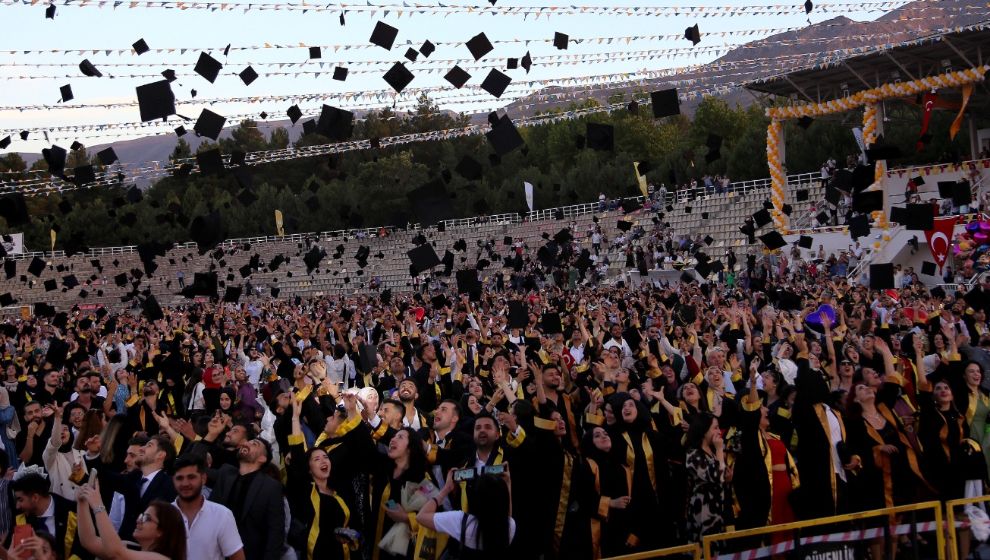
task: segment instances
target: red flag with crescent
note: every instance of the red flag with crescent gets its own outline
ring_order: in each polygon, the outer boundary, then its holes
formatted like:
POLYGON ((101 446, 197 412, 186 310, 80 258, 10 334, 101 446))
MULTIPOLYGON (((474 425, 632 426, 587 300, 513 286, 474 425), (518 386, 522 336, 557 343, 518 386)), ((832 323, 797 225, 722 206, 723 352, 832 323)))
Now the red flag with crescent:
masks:
POLYGON ((934 225, 933 229, 925 231, 926 238, 933 258, 938 266, 940 273, 950 251, 954 227, 957 221, 957 216, 952 217, 938 218, 934 220, 934 225))

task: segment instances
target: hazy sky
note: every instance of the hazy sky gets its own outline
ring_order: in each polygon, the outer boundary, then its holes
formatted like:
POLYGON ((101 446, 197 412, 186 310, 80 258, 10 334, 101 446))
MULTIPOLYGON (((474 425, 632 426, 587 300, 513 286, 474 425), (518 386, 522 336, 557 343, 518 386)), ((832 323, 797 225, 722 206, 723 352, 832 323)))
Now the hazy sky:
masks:
MULTIPOLYGON (((721 31, 795 27, 807 24, 805 15, 732 17, 557 15, 542 18, 474 13, 439 16, 388 13, 346 12, 346 26, 339 25, 340 3, 318 4, 335 8, 324 12, 236 10, 222 11, 128 8, 129 0, 114 9, 110 0, 105 7, 58 5, 55 21, 44 19, 45 5, 0 5, 4 31, 0 36, 0 50, 65 49, 93 49, 85 54, 0 54, 0 108, 57 103, 60 86, 71 83, 75 98, 70 104, 92 104, 135 101, 135 86, 161 79, 158 73, 167 68, 190 75, 201 51, 206 51, 226 65, 214 85, 197 75, 182 77, 171 85, 179 101, 189 100, 193 88, 201 99, 270 95, 323 94, 331 99, 298 102, 305 115, 316 114, 322 102, 346 108, 368 108, 392 105, 393 97, 349 102, 334 96, 389 88, 381 77, 393 62, 402 60, 408 46, 419 47, 425 40, 454 42, 458 45, 440 46, 429 58, 406 64, 416 76, 409 88, 444 86, 444 91, 433 95, 444 107, 471 112, 494 109, 540 87, 513 84, 500 101, 479 90, 455 90, 442 78, 454 59, 470 59, 470 53, 462 43, 483 30, 490 40, 531 39, 531 44, 500 45, 479 61, 460 62, 473 75, 468 84, 479 85, 491 67, 505 70, 504 57, 522 57, 528 49, 535 63, 528 77, 523 69, 506 71, 516 82, 654 70, 709 62, 721 54, 710 47, 736 44, 760 37, 717 37, 709 34, 721 31), (688 40, 588 42, 560 51, 547 42, 557 30, 573 38, 680 34, 693 23, 699 23, 703 41, 698 46, 677 55, 634 60, 605 60, 605 52, 630 59, 634 52, 691 48, 688 40), (378 47, 335 51, 324 49, 322 60, 308 62, 308 49, 231 50, 227 58, 221 53, 228 43, 235 47, 269 44, 367 45, 375 23, 380 20, 400 29, 391 52, 378 47), (375 65, 351 65, 347 82, 331 80, 332 69, 343 61, 382 61, 375 65), (143 37, 151 48, 187 48, 184 52, 132 54, 130 44, 143 37), (104 73, 105 78, 83 78, 77 64, 86 57, 104 73), (261 76, 247 87, 236 75, 251 63, 261 76), (323 71, 321 76, 265 76, 268 72, 323 71), (579 64, 547 65, 561 56, 583 55, 579 64), (125 54, 104 54, 103 49, 129 49, 125 54), (113 67, 114 63, 141 63, 138 67, 113 67), (297 63, 291 68, 259 63, 297 63), (23 64, 60 64, 65 66, 30 67, 23 64), (20 75, 49 77, 41 79, 15 79, 20 75), (108 76, 145 73, 139 78, 108 76)), ((96 107, 56 110, 0 110, 0 138, 14 130, 14 142, 6 151, 36 152, 50 143, 68 146, 75 138, 88 145, 168 131, 182 123, 173 117, 167 126, 99 131, 63 131, 50 134, 47 144, 38 132, 26 143, 15 135, 19 129, 77 124, 139 122, 137 106, 114 109, 96 107)), ((179 112, 195 119, 204 107, 226 116, 264 112, 281 119, 292 101, 279 100, 256 103, 195 103, 179 106, 179 112)), ((598 0, 577 5, 610 6, 754 6, 779 5, 761 0, 635 2, 598 0)), ((854 12, 842 7, 812 12, 813 23, 843 15, 860 21, 878 18, 883 12, 854 12)), ((529 6, 576 5, 520 0, 498 0, 497 6, 529 6)), ((489 7, 489 0, 458 0, 439 4, 489 7)), ((400 108, 407 107, 412 95, 396 98, 400 108)), ((438 0, 420 0, 419 5, 436 6, 438 0)), ((376 0, 364 0, 363 6, 376 4, 376 0)), ((782 4, 799 7, 804 1, 782 4)), ((399 6, 403 0, 388 0, 399 6)))

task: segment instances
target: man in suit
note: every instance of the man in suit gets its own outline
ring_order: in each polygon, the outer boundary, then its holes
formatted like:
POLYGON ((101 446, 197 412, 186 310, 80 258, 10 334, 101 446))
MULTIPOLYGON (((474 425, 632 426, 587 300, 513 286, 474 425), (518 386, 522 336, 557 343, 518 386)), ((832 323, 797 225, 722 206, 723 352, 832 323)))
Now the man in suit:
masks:
POLYGON ((271 465, 272 457, 271 444, 260 438, 254 438, 242 443, 238 449, 238 466, 223 464, 217 472, 210 500, 225 506, 233 512, 244 546, 246 560, 265 560, 281 558, 285 550, 285 509, 281 482, 264 472, 271 465))
POLYGON ((64 548, 61 552, 64 558, 77 558, 81 560, 90 560, 94 557, 84 549, 79 541, 77 533, 77 521, 74 503, 50 492, 50 482, 39 473, 27 473, 14 480, 11 485, 16 507, 19 512, 15 519, 16 525, 30 525, 36 533, 47 533, 53 535, 57 544, 64 544, 64 548))
MULTIPOLYGON (((119 532, 122 539, 131 541, 138 515, 144 512, 152 501, 159 500, 170 502, 177 496, 170 476, 166 471, 171 467, 176 455, 174 447, 167 437, 160 435, 154 435, 141 448, 136 460, 137 469, 123 474, 110 472, 105 465, 99 473, 101 486, 122 495, 124 502, 124 513, 119 532)), ((101 465, 95 465, 99 471, 101 465)))

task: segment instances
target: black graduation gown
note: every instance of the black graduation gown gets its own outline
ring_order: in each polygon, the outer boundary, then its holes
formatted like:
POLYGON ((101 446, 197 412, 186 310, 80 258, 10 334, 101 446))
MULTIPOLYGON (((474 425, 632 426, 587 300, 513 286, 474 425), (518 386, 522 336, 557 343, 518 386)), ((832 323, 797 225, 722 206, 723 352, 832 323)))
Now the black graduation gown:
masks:
POLYGON ((628 508, 630 536, 628 540, 629 552, 658 548, 672 543, 675 532, 675 523, 679 520, 675 515, 684 508, 676 508, 666 500, 669 487, 668 455, 670 443, 663 440, 660 434, 642 422, 630 425, 619 422, 610 429, 613 459, 620 464, 624 464, 632 469, 632 498, 628 508))

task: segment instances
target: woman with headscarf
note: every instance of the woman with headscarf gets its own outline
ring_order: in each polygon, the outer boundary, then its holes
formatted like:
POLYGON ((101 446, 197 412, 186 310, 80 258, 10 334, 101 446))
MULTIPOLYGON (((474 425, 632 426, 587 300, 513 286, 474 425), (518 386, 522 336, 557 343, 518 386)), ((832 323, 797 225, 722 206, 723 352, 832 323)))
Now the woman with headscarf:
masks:
POLYGON ((591 517, 591 530, 593 558, 610 557, 622 554, 626 549, 626 541, 629 535, 628 522, 628 507, 631 499, 632 487, 632 472, 628 467, 616 461, 611 453, 612 445, 611 439, 606 429, 598 425, 584 434, 581 450, 593 478, 595 491, 599 498, 598 508, 591 517))
POLYGON ((680 507, 672 502, 666 509, 661 507, 661 499, 669 491, 668 456, 672 454, 675 443, 666 441, 654 427, 647 409, 626 393, 617 393, 610 398, 611 407, 616 415, 616 423, 609 432, 612 442, 612 457, 632 471, 632 491, 628 511, 630 533, 625 543, 627 552, 657 548, 670 542, 674 536, 676 520, 680 519, 680 507))

